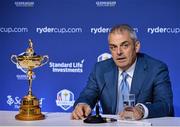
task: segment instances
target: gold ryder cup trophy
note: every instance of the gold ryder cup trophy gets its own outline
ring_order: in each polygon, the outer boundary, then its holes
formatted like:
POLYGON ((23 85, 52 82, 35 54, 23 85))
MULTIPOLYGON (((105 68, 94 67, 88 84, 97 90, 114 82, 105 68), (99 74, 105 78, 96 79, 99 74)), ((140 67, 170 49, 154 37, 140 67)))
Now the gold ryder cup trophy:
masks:
POLYGON ((44 65, 49 61, 49 57, 46 55, 42 56, 38 55, 36 55, 33 48, 33 44, 31 40, 29 40, 29 46, 26 51, 26 52, 22 54, 17 56, 18 55, 13 55, 11 56, 11 60, 14 64, 19 65, 22 69, 26 71, 28 81, 29 85, 28 93, 27 95, 23 97, 19 110, 19 114, 18 114, 14 117, 18 120, 23 120, 27 121, 34 120, 40 120, 45 119, 45 115, 42 114, 41 111, 39 104, 39 100, 32 94, 32 82, 34 74, 34 73, 32 70, 35 68, 37 68, 44 65))

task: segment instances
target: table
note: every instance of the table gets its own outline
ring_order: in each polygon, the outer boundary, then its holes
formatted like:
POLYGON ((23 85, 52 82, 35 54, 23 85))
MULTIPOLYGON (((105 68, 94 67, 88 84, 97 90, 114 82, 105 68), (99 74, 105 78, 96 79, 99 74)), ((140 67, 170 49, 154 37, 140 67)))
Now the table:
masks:
MULTIPOLYGON (((4 126, 40 126, 56 126, 71 127, 69 126, 78 127, 88 127, 96 126, 100 127, 109 126, 147 126, 180 126, 180 117, 163 117, 159 118, 147 119, 136 121, 127 121, 119 120, 116 122, 109 123, 93 124, 88 124, 83 122, 83 120, 71 120, 71 113, 53 112, 46 112, 42 114, 45 114, 46 118, 45 120, 29 121, 25 121, 15 120, 15 115, 19 113, 16 111, 0 111, 0 125, 1 127, 4 126)), ((119 118, 118 115, 103 115, 104 117, 113 118, 119 118)))

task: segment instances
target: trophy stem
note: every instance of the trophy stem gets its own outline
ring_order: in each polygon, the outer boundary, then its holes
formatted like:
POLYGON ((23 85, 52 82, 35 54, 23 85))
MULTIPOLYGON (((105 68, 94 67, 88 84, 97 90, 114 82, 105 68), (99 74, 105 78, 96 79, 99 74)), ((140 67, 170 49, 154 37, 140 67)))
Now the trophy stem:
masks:
POLYGON ((32 95, 32 81, 34 73, 32 70, 28 70, 27 74, 28 78, 29 86, 28 95, 32 95))

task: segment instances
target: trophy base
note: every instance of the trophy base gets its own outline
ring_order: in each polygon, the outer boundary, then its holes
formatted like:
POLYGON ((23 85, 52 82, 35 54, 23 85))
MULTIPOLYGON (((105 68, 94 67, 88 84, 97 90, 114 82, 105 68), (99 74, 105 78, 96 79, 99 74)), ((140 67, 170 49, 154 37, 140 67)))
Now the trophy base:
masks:
POLYGON ((21 105, 19 110, 19 114, 16 115, 15 118, 17 120, 31 121, 34 120, 41 120, 45 119, 45 114, 44 116, 41 112, 41 108, 39 106, 39 101, 36 97, 31 95, 29 95, 25 96, 22 100, 21 105))
POLYGON ((15 116, 16 121, 17 120, 30 121, 37 120, 41 120, 45 119, 45 115, 41 114, 33 115, 27 115, 19 114, 15 116))

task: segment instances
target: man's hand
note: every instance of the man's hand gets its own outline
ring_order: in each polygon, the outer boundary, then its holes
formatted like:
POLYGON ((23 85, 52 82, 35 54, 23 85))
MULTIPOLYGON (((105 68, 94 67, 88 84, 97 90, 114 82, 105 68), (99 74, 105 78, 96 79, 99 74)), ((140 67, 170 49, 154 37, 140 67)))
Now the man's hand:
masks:
POLYGON ((120 113, 120 118, 123 119, 130 119, 139 120, 143 118, 144 113, 140 108, 139 106, 134 106, 136 107, 125 107, 123 111, 123 112, 120 113))
POLYGON ((81 104, 77 104, 73 112, 72 113, 72 119, 76 119, 76 120, 85 118, 86 117, 91 113, 91 109, 89 105, 88 104, 80 103, 81 104))

